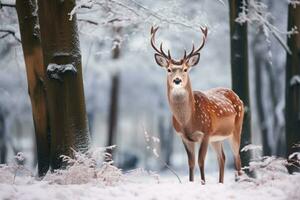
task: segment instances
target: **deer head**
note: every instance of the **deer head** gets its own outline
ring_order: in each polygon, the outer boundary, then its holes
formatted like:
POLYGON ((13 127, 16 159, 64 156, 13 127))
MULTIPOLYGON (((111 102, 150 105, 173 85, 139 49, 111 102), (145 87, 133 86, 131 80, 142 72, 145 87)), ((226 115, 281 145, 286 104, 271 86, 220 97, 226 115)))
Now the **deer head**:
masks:
POLYGON ((156 61, 158 65, 166 69, 167 71, 167 83, 170 90, 175 94, 171 96, 175 98, 174 100, 181 101, 186 97, 187 87, 189 87, 190 83, 188 72, 189 72, 190 68, 195 66, 198 64, 200 57, 200 50, 203 48, 206 41, 207 33, 207 28, 201 28, 203 35, 203 39, 201 45, 196 50, 194 44, 191 51, 191 52, 187 54, 185 49, 183 58, 178 61, 174 60, 171 56, 170 51, 166 54, 163 49, 163 43, 161 43, 159 49, 155 44, 155 35, 158 29, 158 28, 151 27, 151 44, 153 48, 156 52, 154 56, 156 61))

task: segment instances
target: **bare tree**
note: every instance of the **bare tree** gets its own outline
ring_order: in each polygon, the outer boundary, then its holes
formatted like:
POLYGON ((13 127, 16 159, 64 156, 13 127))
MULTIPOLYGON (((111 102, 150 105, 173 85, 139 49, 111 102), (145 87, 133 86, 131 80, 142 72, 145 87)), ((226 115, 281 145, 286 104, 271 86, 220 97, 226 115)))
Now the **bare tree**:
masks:
POLYGON ((76 15, 73 15, 73 20, 69 20, 69 14, 75 5, 75 0, 65 1, 56 0, 48 1, 38 0, 38 13, 40 24, 41 37, 44 62, 44 71, 47 71, 47 76, 44 81, 47 94, 47 102, 49 115, 51 134, 50 164, 53 169, 61 168, 64 164, 59 156, 64 155, 72 155, 71 147, 76 150, 85 151, 89 145, 89 133, 86 112, 83 86, 81 60, 81 55, 79 46, 78 33, 76 21, 76 15))
MULTIPOLYGON (((243 4, 243 0, 229 0, 230 12, 230 30, 231 52, 231 62, 232 84, 232 89, 237 93, 244 103, 245 109, 244 121, 243 124, 241 142, 241 148, 251 143, 251 114, 249 94, 248 68, 248 50, 247 27, 247 23, 240 23, 236 22, 237 17, 241 11, 243 4)), ((241 156, 242 166, 248 166, 251 158, 251 152, 247 151, 248 152, 241 152, 241 156)), ((244 1, 247 2, 247 0, 244 1)))
MULTIPOLYGON (((300 89, 300 35, 299 33, 289 36, 287 42, 289 47, 290 47, 292 54, 287 53, 286 72, 286 108, 285 112, 286 128, 286 140, 288 161, 292 164, 288 167, 290 173, 300 170, 299 162, 294 161, 297 159, 297 155, 290 155, 296 152, 300 152, 300 89)), ((296 26, 299 30, 300 24, 300 4, 290 4, 288 10, 288 30, 296 26)))

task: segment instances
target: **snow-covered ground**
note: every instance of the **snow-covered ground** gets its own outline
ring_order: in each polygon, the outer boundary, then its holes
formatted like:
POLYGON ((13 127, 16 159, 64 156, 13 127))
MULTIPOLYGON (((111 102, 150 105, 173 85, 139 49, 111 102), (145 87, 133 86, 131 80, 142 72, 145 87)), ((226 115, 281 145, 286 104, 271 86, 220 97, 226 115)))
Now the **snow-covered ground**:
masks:
POLYGON ((73 200, 80 199, 88 200, 99 199, 116 199, 120 200, 143 199, 155 200, 162 199, 169 200, 174 199, 186 199, 190 200, 197 199, 241 199, 246 200, 265 199, 299 199, 300 195, 300 175, 290 175, 281 172, 264 178, 257 179, 253 181, 246 180, 238 182, 233 181, 233 171, 228 171, 225 175, 225 183, 221 184, 217 183, 217 174, 208 174, 206 185, 201 185, 199 179, 192 183, 188 182, 187 175, 182 178, 182 184, 179 183, 175 177, 162 175, 163 176, 154 175, 143 173, 124 174, 122 180, 112 185, 106 185, 101 182, 94 181, 84 184, 69 184, 65 185, 54 183, 47 181, 39 181, 28 176, 16 177, 14 185, 11 181, 13 177, 0 180, 0 200, 20 199, 24 200, 45 199, 73 200))
MULTIPOLYGON (((125 172, 112 165, 113 161, 105 162, 100 157, 110 158, 110 155, 106 153, 105 149, 113 147, 91 149, 87 153, 82 153, 74 151, 74 157, 62 156, 63 160, 69 165, 64 169, 58 170, 53 173, 48 172, 42 180, 38 180, 24 165, 25 157, 21 152, 16 155, 14 162, 4 165, 0 165, 0 200, 10 200, 14 199, 31 200, 43 199, 60 200, 68 200, 81 199, 85 200, 102 199, 106 200, 113 199, 123 200, 139 199, 160 200, 186 199, 190 200, 199 199, 239 199, 248 200, 272 199, 279 200, 286 199, 293 200, 300 199, 300 173, 288 174, 286 167, 287 164, 286 159, 273 157, 258 157, 250 162, 249 171, 255 171, 256 178, 249 178, 245 173, 235 181, 234 171, 227 169, 225 175, 225 183, 221 184, 217 182, 218 178, 217 172, 210 173, 206 174, 206 184, 202 185, 200 181, 199 172, 196 171, 196 182, 189 182, 186 174, 179 174, 181 181, 174 176, 168 171, 157 173, 145 170, 141 168, 125 172)), ((253 148, 252 144, 249 148, 253 148)))

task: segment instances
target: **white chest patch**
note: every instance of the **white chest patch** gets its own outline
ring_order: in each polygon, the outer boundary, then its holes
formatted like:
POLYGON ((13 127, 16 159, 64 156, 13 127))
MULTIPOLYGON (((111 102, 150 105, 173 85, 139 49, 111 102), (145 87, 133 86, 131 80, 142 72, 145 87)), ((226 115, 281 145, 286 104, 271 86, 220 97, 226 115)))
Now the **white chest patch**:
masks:
POLYGON ((222 141, 228 138, 230 136, 211 136, 209 139, 210 142, 213 142, 222 141))
POLYGON ((197 131, 193 132, 190 136, 189 134, 189 138, 196 142, 200 142, 202 140, 204 133, 199 131, 197 131))

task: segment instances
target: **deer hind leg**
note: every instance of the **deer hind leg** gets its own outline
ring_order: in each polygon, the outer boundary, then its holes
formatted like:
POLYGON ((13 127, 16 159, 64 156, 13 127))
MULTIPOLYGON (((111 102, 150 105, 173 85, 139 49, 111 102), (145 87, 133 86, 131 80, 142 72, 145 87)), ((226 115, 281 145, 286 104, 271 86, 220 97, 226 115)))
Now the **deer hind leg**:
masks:
POLYGON ((198 159, 198 166, 199 164, 201 178, 202 184, 205 184, 205 178, 204 167, 205 159, 207 152, 209 139, 207 138, 203 138, 203 139, 200 146, 199 150, 198 159))
POLYGON ((238 122, 234 131, 232 137, 230 137, 229 141, 231 148, 233 152, 234 158, 235 166, 237 173, 238 176, 242 175, 243 173, 241 169, 240 149, 240 145, 241 135, 242 127, 243 117, 242 115, 238 120, 238 122))
POLYGON ((190 142, 183 139, 182 141, 183 141, 184 146, 187 153, 188 158, 189 170, 189 181, 194 181, 194 175, 195 159, 195 144, 194 142, 190 142))
POLYGON ((224 154, 222 142, 215 142, 211 143, 211 144, 217 155, 218 162, 219 166, 219 183, 223 183, 224 181, 224 176, 225 160, 225 154, 224 154))

